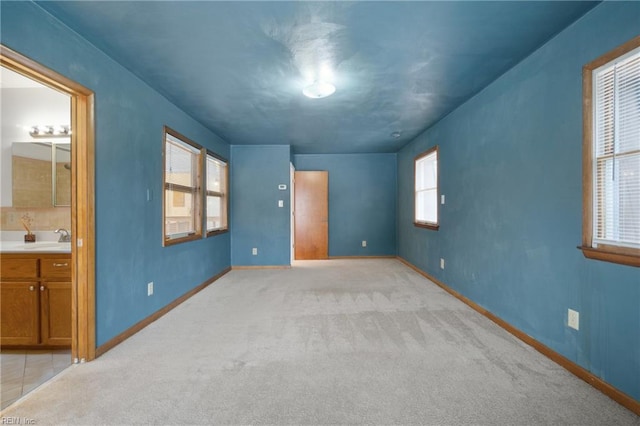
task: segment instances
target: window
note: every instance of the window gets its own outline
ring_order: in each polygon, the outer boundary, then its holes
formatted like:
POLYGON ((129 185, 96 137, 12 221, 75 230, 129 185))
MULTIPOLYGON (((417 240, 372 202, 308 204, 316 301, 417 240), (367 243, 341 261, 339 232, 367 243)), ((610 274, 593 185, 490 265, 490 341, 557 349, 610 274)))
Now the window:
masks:
POLYGON ((585 66, 583 72, 584 116, 583 167, 584 200, 583 243, 581 248, 586 257, 629 265, 640 266, 640 36, 585 66))
POLYGON ((417 156, 414 161, 415 203, 414 224, 417 226, 438 230, 438 222, 438 145, 417 156))
POLYGON ((207 151, 206 164, 206 230, 208 236, 227 229, 228 183, 228 170, 227 163, 222 159, 207 151))
POLYGON ((202 162, 201 147, 169 128, 165 127, 164 157, 165 161, 164 184, 164 246, 184 241, 193 240, 202 236, 201 203, 202 198, 201 185, 201 166, 202 162))

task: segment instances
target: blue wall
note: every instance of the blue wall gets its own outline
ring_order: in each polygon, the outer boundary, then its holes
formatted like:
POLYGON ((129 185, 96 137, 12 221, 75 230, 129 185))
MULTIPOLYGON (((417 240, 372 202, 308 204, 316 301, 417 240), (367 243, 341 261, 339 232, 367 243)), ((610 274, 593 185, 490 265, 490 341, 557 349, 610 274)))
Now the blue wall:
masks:
MULTIPOLYGON (((366 254, 394 254, 396 231, 400 255, 517 327, 640 401, 640 270, 634 268, 585 259, 576 247, 581 241, 581 66, 638 34, 639 2, 604 2, 403 149, 397 156, 397 228, 393 227, 395 180, 392 155, 360 155, 294 156, 299 170, 320 168, 330 172, 330 255, 364 254, 358 243, 364 238, 370 243, 366 254), (442 209, 439 232, 413 227, 413 157, 436 143, 440 146, 441 188, 448 202, 442 209), (566 308, 580 311, 580 332, 567 328, 566 308), (389 204, 390 209, 372 214, 374 204, 389 204), (447 260, 445 271, 438 268, 440 256, 447 260), (383 189, 375 200, 373 189, 383 189)), ((236 146, 232 148, 89 43, 30 2, 2 2, 1 43, 82 84, 96 92, 96 238, 97 344, 102 344, 230 265, 241 265, 289 265, 289 191, 278 191, 277 184, 289 182, 289 146, 236 146), (231 161, 231 239, 228 234, 162 248, 162 126, 166 124, 231 161), (155 281, 155 295, 146 297, 146 282, 155 281), (259 256, 251 256, 251 247, 259 247, 259 256), (277 208, 277 199, 284 199, 285 208, 277 208), (147 189, 152 190, 152 200, 146 201, 147 189)))
POLYGON ((594 9, 462 106, 418 137, 398 154, 399 185, 398 214, 399 254, 406 259, 521 330, 589 370, 635 399, 640 401, 640 269, 586 259, 576 247, 581 244, 582 184, 582 107, 581 66, 639 34, 640 2, 605 2, 594 9), (441 206, 441 226, 438 232, 412 226, 413 198, 413 157, 436 143, 440 146, 441 191, 446 195, 446 205, 441 206), (567 327, 567 307, 580 311, 580 332, 567 327), (440 257, 446 259, 446 270, 439 270, 440 257))
POLYGON ((365 256, 396 255, 396 191, 397 161, 396 154, 337 154, 335 155, 294 155, 294 164, 297 171, 327 170, 329 174, 329 256, 365 256), (363 240, 367 240, 367 247, 363 248, 361 244, 363 240))
POLYGON ((231 147, 232 156, 231 165, 231 195, 232 265, 237 266, 270 265, 290 265, 290 193, 289 189, 290 173, 290 147, 286 145, 238 146, 231 147), (278 189, 279 184, 287 185, 287 190, 283 191, 278 189), (258 255, 252 255, 253 247, 258 248, 258 255), (283 200, 284 208, 278 207, 278 200, 283 200))
POLYGON ((196 122, 128 71, 31 2, 2 2, 1 39, 4 45, 29 57, 94 91, 96 104, 96 301, 97 345, 102 344, 221 271, 230 265, 229 234, 162 248, 162 151, 163 125, 167 125, 225 157, 229 157, 229 145, 196 122), (146 291, 148 281, 154 281, 154 295, 148 298, 146 291), (154 197, 147 202, 146 195, 148 188, 154 197))

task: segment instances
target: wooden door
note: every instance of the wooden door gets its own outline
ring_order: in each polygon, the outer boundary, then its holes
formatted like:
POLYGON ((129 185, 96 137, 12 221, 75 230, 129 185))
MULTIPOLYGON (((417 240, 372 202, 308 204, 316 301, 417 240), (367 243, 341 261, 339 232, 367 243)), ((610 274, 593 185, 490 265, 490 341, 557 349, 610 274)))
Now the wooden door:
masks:
POLYGON ((295 226, 295 259, 299 260, 310 259, 328 259, 328 171, 295 171, 295 206, 294 210, 295 226))
POLYGON ((72 302, 72 289, 71 282, 46 282, 41 285, 41 338, 43 344, 53 346, 60 346, 69 347, 71 344, 72 332, 72 318, 71 314, 72 302))
POLYGON ((1 345, 31 345, 39 343, 39 317, 38 282, 10 282, 4 281, 0 283, 0 319, 1 323, 0 338, 1 345))

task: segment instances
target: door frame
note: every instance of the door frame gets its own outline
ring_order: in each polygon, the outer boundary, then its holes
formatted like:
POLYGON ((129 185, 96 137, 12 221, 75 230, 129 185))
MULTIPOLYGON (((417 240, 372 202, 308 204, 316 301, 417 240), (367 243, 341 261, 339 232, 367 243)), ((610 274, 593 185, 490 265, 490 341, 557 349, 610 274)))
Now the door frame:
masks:
POLYGON ((289 185, 290 193, 290 221, 291 219, 290 228, 290 251, 291 249, 290 258, 290 264, 292 264, 295 259, 295 178, 294 178, 296 170, 294 164, 290 161, 290 187, 289 185))
POLYGON ((95 360, 96 347, 95 300, 95 119, 94 111, 95 99, 93 91, 25 56, 5 46, 0 43, 0 65, 41 83, 55 90, 69 95, 71 99, 71 143, 72 157, 71 184, 72 188, 71 213, 71 226, 72 242, 71 246, 72 268, 72 358, 75 363, 95 360))

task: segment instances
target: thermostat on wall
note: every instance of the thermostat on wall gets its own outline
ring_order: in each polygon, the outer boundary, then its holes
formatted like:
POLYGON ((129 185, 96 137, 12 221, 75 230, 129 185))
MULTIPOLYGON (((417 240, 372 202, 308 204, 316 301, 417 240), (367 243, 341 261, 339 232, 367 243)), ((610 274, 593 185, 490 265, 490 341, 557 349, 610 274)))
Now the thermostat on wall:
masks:
POLYGON ((278 187, 279 190, 285 190, 287 189, 287 185, 285 184, 279 184, 278 187))

